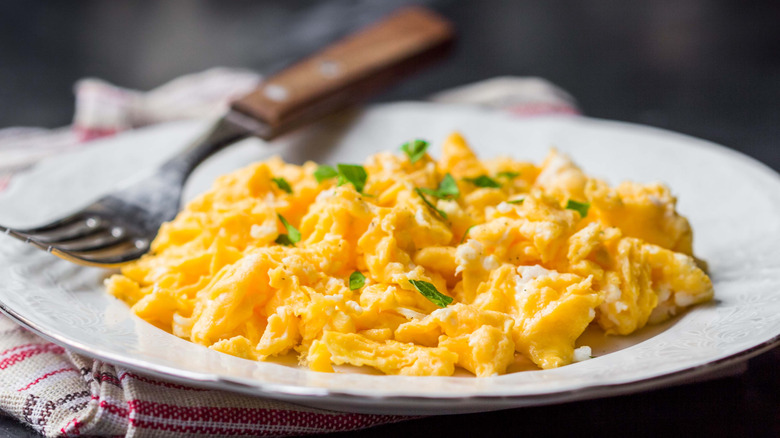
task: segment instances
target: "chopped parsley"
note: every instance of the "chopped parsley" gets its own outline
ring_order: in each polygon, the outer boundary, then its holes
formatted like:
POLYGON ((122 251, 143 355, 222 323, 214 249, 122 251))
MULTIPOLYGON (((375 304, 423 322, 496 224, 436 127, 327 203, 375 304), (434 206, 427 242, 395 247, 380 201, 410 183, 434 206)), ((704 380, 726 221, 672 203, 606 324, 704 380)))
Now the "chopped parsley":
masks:
POLYGON ((464 178, 464 180, 473 184, 478 187, 487 188, 500 188, 501 186, 500 184, 491 178, 485 175, 481 175, 475 178, 464 178))
POLYGON ((350 182, 360 194, 364 188, 367 178, 367 173, 364 167, 360 165, 346 164, 337 164, 337 168, 327 165, 319 165, 313 174, 319 183, 332 178, 337 178, 337 185, 340 186, 350 182))
POLYGON ((438 189, 434 190, 435 189, 422 188, 420 189, 423 193, 443 199, 452 199, 457 198, 460 194, 459 189, 455 180, 451 174, 447 173, 442 180, 439 185, 438 189))
POLYGON ((476 226, 477 225, 473 225, 469 227, 468 227, 465 231, 461 239, 460 243, 463 243, 465 240, 470 230, 476 226))
POLYGON ((344 164, 337 164, 337 166, 339 177, 339 186, 345 182, 349 182, 353 185, 357 192, 362 193, 364 187, 367 179, 367 173, 364 167, 360 165, 344 164))
POLYGON ((426 198, 423 192, 420 188, 415 188, 415 192, 420 196, 426 205, 439 214, 442 218, 447 219, 447 214, 443 211, 439 209, 431 202, 426 198))
POLYGON ((278 177, 280 178, 272 178, 272 180, 278 187, 280 189, 289 194, 293 193, 292 187, 290 185, 283 177, 278 177))
POLYGON ((364 286, 366 277, 359 271, 355 271, 350 275, 349 280, 349 290, 355 290, 359 289, 364 286))
POLYGON ((417 291, 430 301, 439 307, 445 307, 450 304, 454 299, 439 292, 434 285, 426 281, 414 280, 407 280, 413 285, 417 291))
POLYGON ((507 203, 512 204, 523 204, 524 200, 524 198, 518 198, 520 199, 516 199, 509 201, 507 201, 507 203))
POLYGON ((301 232, 291 225, 281 214, 277 214, 278 218, 282 223, 287 231, 287 234, 280 234, 275 241, 276 243, 287 246, 295 246, 295 244, 301 240, 301 232))
POLYGON ((333 178, 338 176, 338 171, 331 166, 327 165, 319 165, 315 171, 314 175, 318 182, 319 183, 325 180, 333 178))
POLYGON ((586 217, 588 213, 590 206, 590 202, 580 202, 569 199, 565 207, 567 209, 573 210, 578 212, 582 218, 586 217))
POLYGON ((508 179, 511 180, 521 175, 520 174, 519 172, 507 171, 497 172, 497 177, 503 177, 508 179))
POLYGON ((401 150, 407 155, 409 159, 412 164, 416 162, 424 156, 429 145, 427 141, 419 139, 415 139, 415 140, 405 143, 401 146, 401 150))

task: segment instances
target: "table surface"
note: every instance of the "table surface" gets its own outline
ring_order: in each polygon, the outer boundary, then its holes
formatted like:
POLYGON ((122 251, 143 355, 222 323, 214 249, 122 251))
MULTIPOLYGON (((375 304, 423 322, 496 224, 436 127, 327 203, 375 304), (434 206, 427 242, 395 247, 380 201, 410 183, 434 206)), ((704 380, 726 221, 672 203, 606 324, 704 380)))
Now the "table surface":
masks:
MULTIPOLYGON (((665 0, 638 3, 615 0, 566 2, 429 0, 415 2, 390 0, 180 1, 134 2, 124 0, 108 2, 8 1, 0 5, 0 126, 63 126, 70 122, 73 106, 72 86, 79 77, 95 76, 129 88, 150 89, 180 75, 217 66, 242 67, 269 73, 406 3, 427 4, 455 22, 461 38, 451 59, 382 95, 376 101, 417 100, 440 90, 486 78, 505 75, 545 77, 572 93, 588 116, 640 123, 681 132, 729 146, 780 170, 780 25, 780 2, 665 0)), ((745 372, 713 380, 607 399, 478 414, 430 417, 332 437, 420 435, 479 436, 529 434, 559 435, 603 433, 609 435, 712 434, 716 436, 780 436, 780 347, 751 359, 745 372)), ((13 421, 0 416, 0 436, 38 436, 13 421)))

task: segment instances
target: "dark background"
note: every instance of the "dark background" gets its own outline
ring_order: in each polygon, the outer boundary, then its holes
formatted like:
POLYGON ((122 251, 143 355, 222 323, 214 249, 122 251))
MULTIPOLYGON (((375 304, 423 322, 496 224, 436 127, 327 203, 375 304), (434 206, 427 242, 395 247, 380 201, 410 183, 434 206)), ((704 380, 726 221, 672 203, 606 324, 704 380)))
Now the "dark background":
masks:
MULTIPOLYGON (((486 78, 509 75, 545 77, 575 95, 583 112, 590 116, 653 125, 717 142, 752 156, 780 171, 780 1, 661 0, 641 2, 618 0, 590 1, 431 0, 418 2, 379 0, 273 1, 112 1, 5 1, 0 4, 0 126, 61 126, 69 124, 73 109, 72 86, 77 79, 91 75, 128 88, 150 89, 178 76, 216 66, 241 67, 269 73, 406 3, 426 3, 456 23, 461 38, 450 60, 381 96, 380 101, 419 99, 440 90, 486 78)), ((752 359, 746 373, 713 381, 601 400, 482 414, 436 417, 385 426, 343 436, 438 436, 595 435, 657 436, 661 435, 780 436, 780 348, 752 359)), ((27 434, 12 422, 0 419, 0 435, 27 434)))
POLYGON ((460 32, 459 49, 447 63, 383 95, 380 100, 418 99, 430 93, 456 85, 500 75, 524 75, 545 77, 572 93, 589 116, 649 124, 700 137, 744 151, 779 170, 778 140, 780 129, 780 1, 658 0, 640 2, 620 0, 587 1, 435 0, 415 2, 382 0, 268 1, 117 1, 4 1, 0 7, 0 127, 22 125, 54 127, 68 124, 73 108, 72 84, 83 76, 95 76, 129 88, 150 89, 180 75, 217 66, 243 67, 267 73, 406 3, 427 3, 455 22, 460 32))

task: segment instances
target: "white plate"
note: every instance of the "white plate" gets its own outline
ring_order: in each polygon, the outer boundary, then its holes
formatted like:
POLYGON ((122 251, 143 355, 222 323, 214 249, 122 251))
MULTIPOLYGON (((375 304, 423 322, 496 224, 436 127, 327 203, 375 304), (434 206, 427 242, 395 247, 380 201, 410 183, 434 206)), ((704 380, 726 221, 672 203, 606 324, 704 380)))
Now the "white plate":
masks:
MULTIPOLYGON (((679 198, 679 210, 690 219, 695 233, 695 253, 709 262, 717 298, 663 326, 649 328, 629 338, 591 336, 586 342, 593 344, 597 358, 553 370, 524 372, 491 378, 382 376, 354 373, 325 374, 273 363, 258 363, 225 355, 174 337, 131 315, 125 304, 105 295, 101 282, 107 271, 75 266, 4 236, 0 236, 0 302, 5 312, 50 340, 88 355, 154 375, 198 385, 281 399, 318 407, 357 412, 404 414, 471 412, 576 400, 632 392, 693 379, 711 370, 750 357, 776 344, 780 333, 780 178, 772 170, 736 152, 701 140, 641 126, 583 118, 555 117, 524 119, 481 109, 415 103, 378 106, 352 119, 344 117, 324 127, 300 132, 271 147, 252 139, 225 150, 197 169, 186 191, 187 198, 207 187, 216 175, 277 152, 289 161, 359 162, 375 151, 397 148, 401 142, 417 136, 439 143, 451 130, 460 130, 483 158, 503 154, 539 162, 553 145, 571 155, 589 174, 600 176, 613 183, 626 179, 666 182, 679 198)), ((147 172, 208 126, 205 121, 161 125, 93 144, 88 148, 45 162, 15 180, 0 198, 0 223, 13 226, 37 225, 86 203, 124 180, 137 178, 138 168, 147 172)))

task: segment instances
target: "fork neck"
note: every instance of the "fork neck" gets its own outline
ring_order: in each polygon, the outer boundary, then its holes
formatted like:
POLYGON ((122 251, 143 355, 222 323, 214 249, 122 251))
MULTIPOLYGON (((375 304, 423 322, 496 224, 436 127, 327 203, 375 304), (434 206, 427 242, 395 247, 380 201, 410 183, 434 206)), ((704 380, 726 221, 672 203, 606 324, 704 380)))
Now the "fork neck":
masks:
POLYGON ((230 111, 223 117, 210 129, 194 141, 178 154, 163 164, 159 171, 163 173, 176 175, 183 182, 195 168, 206 159, 218 151, 231 144, 253 135, 263 136, 263 124, 240 114, 230 111))

